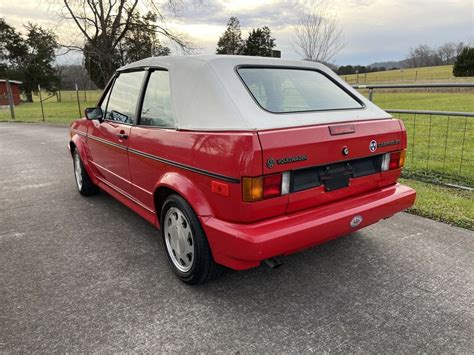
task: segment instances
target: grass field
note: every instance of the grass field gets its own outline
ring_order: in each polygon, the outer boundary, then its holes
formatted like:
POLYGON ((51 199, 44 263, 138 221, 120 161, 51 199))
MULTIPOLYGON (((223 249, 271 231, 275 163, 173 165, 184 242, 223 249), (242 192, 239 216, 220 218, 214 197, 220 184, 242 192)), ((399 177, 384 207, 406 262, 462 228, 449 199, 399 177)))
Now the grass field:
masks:
MULTIPOLYGON (((102 92, 99 90, 88 90, 86 91, 79 91, 79 106, 78 104, 76 91, 61 91, 61 102, 57 102, 57 97, 53 96, 44 101, 44 99, 51 95, 46 92, 42 93, 45 122, 56 124, 68 124, 79 117, 83 116, 84 108, 96 106, 102 92)), ((33 122, 42 122, 43 120, 39 95, 33 95, 33 103, 23 103, 15 107, 15 119, 18 121, 33 122)), ((10 112, 9 108, 5 107, 0 109, 0 121, 10 120, 10 112)))
MULTIPOLYGON (((79 108, 77 102, 44 102, 43 107, 45 115, 45 122, 56 124, 68 124, 79 117, 79 108)), ((41 105, 37 102, 32 103, 23 103, 19 106, 15 108, 15 121, 34 122, 41 122, 42 120, 41 105)), ((10 120, 10 112, 8 108, 2 108, 0 111, 0 121, 10 120)), ((97 102, 88 101, 80 103, 82 116, 83 116, 83 109, 87 107, 95 106, 97 102)))
POLYGON ((350 84, 363 83, 382 84, 380 83, 413 82, 474 82, 474 77, 466 78, 462 78, 454 77, 452 73, 452 65, 445 65, 442 66, 402 69, 360 74, 342 75, 341 77, 350 84))
POLYGON ((410 179, 401 179, 400 182, 413 188, 417 191, 417 199, 415 205, 408 212, 472 230, 474 230, 474 191, 468 191, 439 186, 410 179))
POLYGON ((474 91, 468 93, 456 92, 451 93, 449 92, 402 92, 394 93, 381 89, 373 91, 373 101, 379 106, 385 109, 427 110, 438 111, 451 111, 474 112, 474 91))

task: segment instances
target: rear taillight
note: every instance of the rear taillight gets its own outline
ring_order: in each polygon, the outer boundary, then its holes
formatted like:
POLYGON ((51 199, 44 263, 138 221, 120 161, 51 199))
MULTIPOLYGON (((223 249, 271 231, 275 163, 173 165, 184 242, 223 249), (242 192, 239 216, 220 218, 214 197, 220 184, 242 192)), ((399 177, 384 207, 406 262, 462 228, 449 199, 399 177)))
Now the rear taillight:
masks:
POLYGON ((246 201, 257 201, 262 199, 263 197, 263 177, 257 177, 253 178, 243 178, 243 200, 246 201))
POLYGON ((389 153, 385 153, 383 156, 381 168, 382 171, 394 170, 395 169, 402 168, 404 164, 405 160, 406 151, 402 149, 402 151, 393 152, 389 153))
POLYGON ((268 175, 263 177, 263 198, 269 198, 279 196, 281 195, 281 187, 282 175, 280 174, 275 174, 271 175, 268 175))
POLYGON ((281 173, 255 177, 243 177, 243 200, 246 202, 252 202, 279 196, 284 195, 289 193, 290 177, 290 172, 285 172, 281 173))

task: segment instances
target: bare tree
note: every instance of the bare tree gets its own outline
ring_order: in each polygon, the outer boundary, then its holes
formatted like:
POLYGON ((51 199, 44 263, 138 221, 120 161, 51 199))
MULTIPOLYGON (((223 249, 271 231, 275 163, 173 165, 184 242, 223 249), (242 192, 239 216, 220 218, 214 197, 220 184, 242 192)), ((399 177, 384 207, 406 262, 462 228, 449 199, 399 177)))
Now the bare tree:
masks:
POLYGON ((435 66, 445 64, 453 64, 456 58, 465 46, 463 42, 456 43, 448 42, 436 48, 432 48, 428 45, 425 44, 419 45, 415 48, 410 48, 406 61, 409 67, 413 68, 416 67, 420 67, 435 66))
POLYGON ((454 63, 456 56, 456 48, 457 44, 452 42, 448 42, 438 47, 437 51, 437 55, 438 55, 443 65, 444 64, 454 64, 454 63))
POLYGON ((294 28, 294 40, 292 45, 295 51, 306 60, 322 62, 332 62, 336 56, 344 46, 343 35, 342 29, 339 24, 337 16, 331 12, 327 1, 322 1, 313 6, 309 12, 300 12, 298 16, 298 21, 294 28))
MULTIPOLYGON (((455 53, 455 57, 458 57, 461 53, 465 47, 467 47, 469 46, 462 42, 459 42, 456 46, 455 53)), ((474 36, 473 39, 472 46, 474 46, 474 36)))
POLYGON ((424 44, 414 48, 410 48, 409 53, 407 60, 408 60, 409 67, 423 67, 430 66, 439 65, 438 60, 436 53, 430 46, 424 44))
POLYGON ((159 7, 153 0, 63 0, 65 12, 64 10, 63 17, 74 22, 85 40, 84 45, 64 45, 70 49, 82 51, 86 62, 94 62, 93 66, 88 65, 94 72, 88 73, 99 87, 103 87, 118 66, 122 64, 119 52, 121 43, 132 30, 138 26, 144 31, 148 31, 166 38, 175 43, 184 51, 192 50, 192 45, 185 37, 170 30, 166 27, 165 19, 160 6, 168 6, 173 12, 177 12, 182 0, 167 0, 165 5, 161 2, 159 7), (153 21, 143 21, 143 17, 139 15, 138 9, 139 5, 153 15, 153 21))

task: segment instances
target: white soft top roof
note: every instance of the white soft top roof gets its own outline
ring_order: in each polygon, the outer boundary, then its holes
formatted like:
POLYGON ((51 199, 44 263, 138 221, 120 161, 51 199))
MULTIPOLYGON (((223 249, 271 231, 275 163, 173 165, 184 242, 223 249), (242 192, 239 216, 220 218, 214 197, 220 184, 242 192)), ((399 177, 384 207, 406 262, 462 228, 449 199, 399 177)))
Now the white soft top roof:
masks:
POLYGON ((171 99, 172 110, 176 128, 190 130, 259 130, 339 122, 359 120, 390 118, 391 116, 376 106, 355 90, 327 67, 318 63, 306 61, 283 60, 278 58, 220 55, 210 55, 206 56, 182 56, 152 57, 121 67, 119 71, 143 67, 155 67, 167 69, 170 73, 171 99), (272 113, 263 109, 256 103, 236 72, 236 67, 242 65, 256 65, 309 68, 316 69, 325 73, 360 100, 366 106, 362 109, 287 113, 272 113))

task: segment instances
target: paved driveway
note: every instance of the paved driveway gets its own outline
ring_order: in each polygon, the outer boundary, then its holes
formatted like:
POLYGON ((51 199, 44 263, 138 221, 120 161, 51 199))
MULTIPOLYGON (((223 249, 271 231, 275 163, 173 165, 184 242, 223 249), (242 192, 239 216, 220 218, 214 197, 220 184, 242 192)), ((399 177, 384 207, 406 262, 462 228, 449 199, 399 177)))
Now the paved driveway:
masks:
POLYGON ((273 270, 263 267, 243 272, 230 272, 214 282, 195 288, 180 283, 168 269, 157 231, 145 221, 104 193, 92 198, 83 198, 75 191, 71 160, 66 149, 67 128, 41 125, 0 123, 0 352, 151 351, 295 352, 322 351, 349 352, 474 352, 474 290, 473 285, 474 233, 404 213, 341 239, 283 259, 283 267, 273 270))

